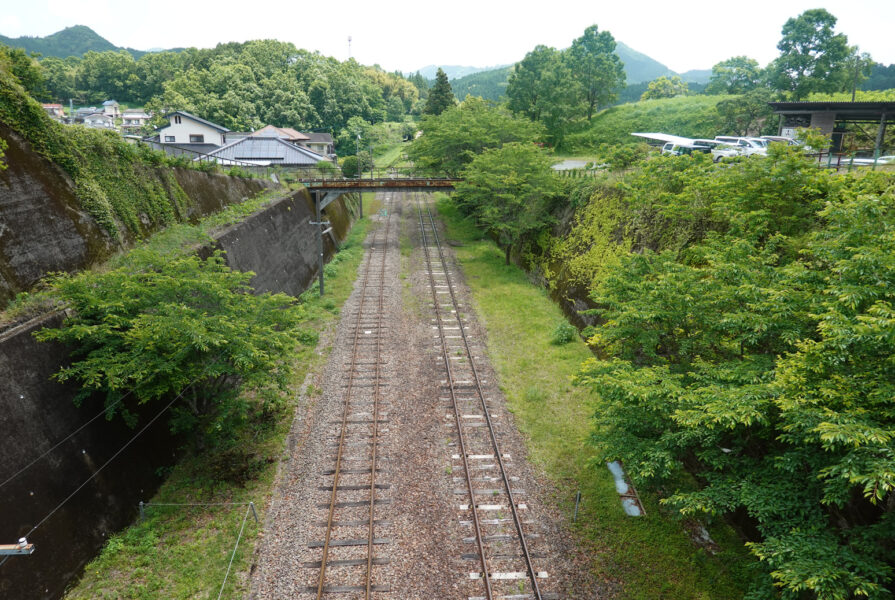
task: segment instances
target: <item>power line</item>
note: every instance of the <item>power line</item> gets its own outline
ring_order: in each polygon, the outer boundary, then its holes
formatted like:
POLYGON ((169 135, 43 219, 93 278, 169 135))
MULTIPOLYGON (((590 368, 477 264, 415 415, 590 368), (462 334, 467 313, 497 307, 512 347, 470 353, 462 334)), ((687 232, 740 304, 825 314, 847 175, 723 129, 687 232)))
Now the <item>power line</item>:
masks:
MULTIPOLYGON (((241 539, 250 510, 254 512, 254 505, 250 502, 246 510, 242 523, 228 566, 218 597, 218 600, 222 597, 229 574, 231 570, 238 546, 241 539)), ((256 516, 256 522, 257 520, 257 514, 256 516)))
POLYGON ((100 412, 36 458, 22 467, 2 482, 0 482, 0 488, 2 488, 22 473, 41 460, 96 420, 101 416, 107 413, 119 404, 134 391, 130 390, 124 395, 112 404, 103 408, 100 412))
POLYGON ((127 442, 117 451, 101 466, 70 494, 33 527, 24 537, 27 538, 44 523, 93 479, 143 433, 171 406, 182 397, 186 390, 194 384, 197 379, 192 382, 173 399, 127 442))

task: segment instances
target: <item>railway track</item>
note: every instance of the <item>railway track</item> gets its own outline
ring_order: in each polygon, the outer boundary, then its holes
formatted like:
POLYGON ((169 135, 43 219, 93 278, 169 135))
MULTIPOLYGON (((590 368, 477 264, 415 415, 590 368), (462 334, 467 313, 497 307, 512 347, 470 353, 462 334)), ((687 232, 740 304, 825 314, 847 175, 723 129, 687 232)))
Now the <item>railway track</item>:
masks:
POLYGON ((391 524, 378 514, 392 501, 386 494, 391 485, 383 480, 385 457, 380 456, 381 436, 387 431, 388 415, 387 399, 383 393, 388 384, 383 375, 383 349, 386 331, 383 302, 388 288, 386 261, 392 224, 390 210, 385 222, 376 233, 364 264, 359 301, 349 333, 353 340, 349 363, 344 366, 347 374, 341 418, 326 445, 332 450, 331 467, 321 473, 324 484, 317 489, 328 494, 328 501, 317 505, 325 517, 318 523, 323 534, 307 546, 320 549, 320 560, 304 563, 305 568, 318 570, 315 585, 304 588, 302 593, 315 595, 318 600, 334 594, 341 598, 372 598, 375 592, 390 592, 390 585, 377 580, 375 567, 388 564, 388 559, 376 552, 391 542, 390 538, 376 535, 391 524))
POLYGON ((538 537, 533 531, 535 524, 525 518, 529 508, 523 500, 524 490, 518 489, 519 479, 512 476, 508 470, 512 457, 502 452, 499 444, 500 426, 496 417, 492 416, 491 399, 486 392, 476 364, 476 358, 457 294, 456 285, 438 235, 437 227, 427 203, 418 200, 416 208, 435 316, 433 324, 445 374, 442 389, 450 406, 448 420, 453 422, 458 452, 452 456, 451 474, 462 487, 454 490, 455 500, 461 513, 461 524, 469 529, 472 535, 464 540, 474 546, 476 552, 463 555, 471 565, 478 565, 466 575, 474 595, 468 596, 469 600, 550 600, 558 598, 557 594, 541 591, 549 573, 537 568, 543 557, 531 552, 529 541, 538 537))

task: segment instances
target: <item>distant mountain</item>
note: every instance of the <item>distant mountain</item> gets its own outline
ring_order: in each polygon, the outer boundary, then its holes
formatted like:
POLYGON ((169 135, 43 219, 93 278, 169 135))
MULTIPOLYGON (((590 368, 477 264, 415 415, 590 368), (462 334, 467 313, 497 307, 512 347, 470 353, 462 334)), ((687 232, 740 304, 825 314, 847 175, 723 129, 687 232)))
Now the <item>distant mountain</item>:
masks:
MULTIPOLYGON (((455 67, 442 67, 451 79, 451 85, 456 97, 461 100, 468 94, 495 101, 501 99, 505 94, 508 78, 513 65, 495 68, 455 67), (452 75, 450 70, 464 74, 452 75)), ((633 49, 621 42, 617 42, 616 53, 624 64, 627 85, 630 89, 627 94, 620 94, 627 100, 638 98, 646 88, 645 84, 661 76, 672 76, 678 74, 666 66, 648 56, 633 49)), ((686 81, 691 83, 691 88, 696 84, 705 85, 709 80, 712 70, 691 70, 679 75, 686 81)), ((428 78, 434 78, 436 67, 430 66, 419 71, 428 78)))
POLYGON ((484 67, 461 66, 451 65, 428 65, 417 70, 422 76, 429 80, 435 79, 438 68, 441 68, 447 75, 449 79, 458 79, 473 74, 481 72, 504 68, 509 65, 504 65, 484 67))
POLYGON ((468 95, 478 96, 488 100, 498 101, 505 95, 509 73, 512 71, 512 65, 500 68, 473 73, 450 81, 451 87, 457 99, 462 101, 468 95))
POLYGON ((626 81, 627 85, 643 82, 651 81, 663 75, 670 76, 676 73, 663 64, 642 53, 635 50, 621 42, 616 41, 616 53, 624 64, 624 68, 626 76, 626 81))
POLYGON ((706 84, 710 81, 712 70, 710 69, 699 69, 695 70, 690 70, 680 74, 680 76, 684 81, 693 83, 706 84))
POLYGON ((135 59, 147 53, 136 49, 118 47, 99 35, 90 28, 82 25, 75 25, 44 37, 35 37, 25 36, 17 38, 10 38, 0 35, 0 43, 13 47, 21 48, 30 53, 37 52, 44 56, 53 56, 63 58, 70 56, 82 56, 89 51, 97 51, 95 52, 125 50, 131 53, 135 59))

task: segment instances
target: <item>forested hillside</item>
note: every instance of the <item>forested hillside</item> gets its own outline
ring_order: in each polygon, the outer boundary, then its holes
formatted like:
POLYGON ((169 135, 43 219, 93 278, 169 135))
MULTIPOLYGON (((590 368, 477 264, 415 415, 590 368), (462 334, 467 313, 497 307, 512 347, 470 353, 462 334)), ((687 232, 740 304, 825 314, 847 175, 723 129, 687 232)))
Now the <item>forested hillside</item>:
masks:
POLYGON ((487 100, 498 101, 505 99, 508 77, 513 67, 506 67, 497 69, 484 71, 464 76, 451 81, 452 88, 457 99, 461 101, 468 95, 477 96, 487 100))
POLYGON ((135 49, 117 47, 85 25, 75 25, 44 37, 28 37, 10 38, 0 35, 0 43, 16 48, 21 48, 30 53, 37 53, 45 57, 51 57, 66 58, 70 56, 80 57, 90 51, 97 52, 126 50, 136 58, 146 53, 135 49))
POLYGON ((355 116, 372 123, 388 120, 400 120, 415 107, 420 95, 418 87, 398 74, 387 73, 375 67, 365 67, 352 60, 345 62, 296 48, 293 44, 268 39, 242 43, 221 44, 212 49, 189 48, 180 52, 162 52, 146 54, 136 60, 126 51, 87 52, 83 58, 46 58, 40 61, 41 86, 32 92, 38 97, 62 101, 72 98, 78 103, 98 103, 111 98, 126 103, 141 105, 160 114, 170 110, 186 110, 234 130, 247 130, 268 124, 305 129, 340 130, 355 116))

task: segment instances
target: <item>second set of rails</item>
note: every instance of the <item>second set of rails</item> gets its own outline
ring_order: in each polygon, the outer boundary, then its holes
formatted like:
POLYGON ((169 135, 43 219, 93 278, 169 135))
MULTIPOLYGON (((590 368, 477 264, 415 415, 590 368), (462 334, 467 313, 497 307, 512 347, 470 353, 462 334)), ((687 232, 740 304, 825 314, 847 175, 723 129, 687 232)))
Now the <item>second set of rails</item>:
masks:
POLYGON ((463 474, 454 478, 465 486, 454 491, 457 496, 465 496, 469 502, 456 507, 468 518, 461 518, 461 524, 472 528, 472 538, 464 540, 474 544, 476 552, 463 557, 478 564, 479 570, 468 573, 470 583, 478 585, 485 595, 468 596, 469 600, 549 600, 559 598, 555 593, 542 592, 540 583, 548 578, 548 572, 537 570, 536 563, 544 559, 530 550, 529 538, 539 537, 530 531, 535 524, 523 518, 528 506, 517 498, 525 492, 514 487, 520 479, 509 475, 507 466, 512 457, 503 453, 498 438, 501 433, 490 408, 491 399, 485 390, 458 295, 458 291, 428 203, 417 200, 417 211, 422 245, 435 317, 434 327, 446 378, 441 386, 450 404, 449 420, 453 422, 458 452, 451 457, 463 474))

